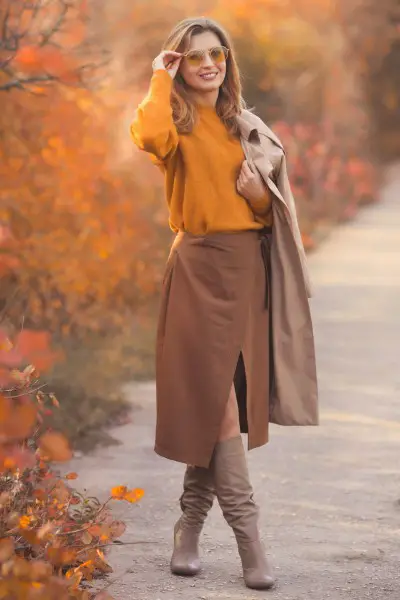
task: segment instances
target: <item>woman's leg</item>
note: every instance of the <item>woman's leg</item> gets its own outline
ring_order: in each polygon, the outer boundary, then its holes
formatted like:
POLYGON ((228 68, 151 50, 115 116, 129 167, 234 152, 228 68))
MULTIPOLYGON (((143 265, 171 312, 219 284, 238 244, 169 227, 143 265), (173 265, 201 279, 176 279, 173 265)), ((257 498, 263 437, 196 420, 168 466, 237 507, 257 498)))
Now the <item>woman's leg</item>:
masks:
POLYGON ((240 435, 239 414, 237 400, 234 385, 232 385, 229 396, 223 420, 221 425, 219 437, 218 442, 224 441, 240 435))
POLYGON ((248 587, 256 589, 267 589, 273 586, 274 580, 261 543, 258 528, 258 508, 253 499, 253 492, 249 477, 244 448, 240 434, 239 417, 234 387, 232 387, 220 433, 219 440, 215 449, 211 465, 213 471, 216 494, 224 516, 228 524, 233 528, 237 542, 242 564, 245 583, 248 587))

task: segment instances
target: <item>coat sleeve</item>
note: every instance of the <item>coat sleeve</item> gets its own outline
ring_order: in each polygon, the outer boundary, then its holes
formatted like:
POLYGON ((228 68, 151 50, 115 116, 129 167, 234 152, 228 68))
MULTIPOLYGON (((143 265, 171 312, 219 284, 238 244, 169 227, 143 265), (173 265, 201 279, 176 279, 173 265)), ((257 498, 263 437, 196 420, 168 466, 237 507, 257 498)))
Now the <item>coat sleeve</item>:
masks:
POLYGON ((134 142, 140 149, 150 153, 158 160, 163 161, 173 155, 178 146, 178 134, 173 120, 172 109, 170 100, 173 82, 169 74, 164 70, 156 70, 152 77, 149 91, 147 95, 137 108, 135 116, 130 128, 132 138, 134 142))
POLYGON ((298 222, 297 213, 295 202, 292 192, 287 171, 287 165, 285 153, 283 154, 279 167, 276 171, 276 181, 277 187, 289 210, 291 218, 292 230, 295 241, 298 248, 304 276, 307 289, 308 297, 312 297, 312 288, 307 264, 307 260, 304 248, 301 234, 298 222))

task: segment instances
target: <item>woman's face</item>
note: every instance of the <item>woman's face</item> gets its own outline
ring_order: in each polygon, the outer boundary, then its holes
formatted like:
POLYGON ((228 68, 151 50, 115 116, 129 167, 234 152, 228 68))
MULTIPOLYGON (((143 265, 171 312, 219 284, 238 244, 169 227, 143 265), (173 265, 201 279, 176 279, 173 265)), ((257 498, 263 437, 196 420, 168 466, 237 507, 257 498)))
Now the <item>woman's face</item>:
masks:
POLYGON ((187 58, 183 58, 179 71, 188 86, 197 93, 209 93, 218 90, 224 81, 226 73, 226 60, 219 62, 213 61, 208 51, 209 49, 222 46, 220 39, 215 33, 208 31, 192 36, 190 44, 186 51, 197 50, 205 50, 203 59, 199 65, 193 65, 187 58))

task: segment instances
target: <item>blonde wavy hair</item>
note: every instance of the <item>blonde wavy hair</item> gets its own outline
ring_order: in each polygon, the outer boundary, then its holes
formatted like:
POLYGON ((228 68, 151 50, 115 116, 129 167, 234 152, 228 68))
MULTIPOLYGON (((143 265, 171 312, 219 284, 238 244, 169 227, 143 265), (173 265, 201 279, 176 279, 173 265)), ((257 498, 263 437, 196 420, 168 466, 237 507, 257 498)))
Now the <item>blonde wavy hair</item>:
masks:
MULTIPOLYGON (((216 21, 203 17, 186 19, 178 23, 171 32, 163 46, 163 50, 169 50, 179 52, 185 52, 189 47, 192 36, 208 31, 216 34, 222 45, 229 49, 226 67, 226 76, 220 89, 216 107, 217 113, 231 134, 237 135, 238 131, 236 117, 246 106, 242 96, 242 92, 239 69, 234 54, 232 41, 227 33, 216 21)), ((179 133, 191 133, 196 119, 196 110, 182 76, 178 73, 175 79, 171 99, 174 121, 179 133)))

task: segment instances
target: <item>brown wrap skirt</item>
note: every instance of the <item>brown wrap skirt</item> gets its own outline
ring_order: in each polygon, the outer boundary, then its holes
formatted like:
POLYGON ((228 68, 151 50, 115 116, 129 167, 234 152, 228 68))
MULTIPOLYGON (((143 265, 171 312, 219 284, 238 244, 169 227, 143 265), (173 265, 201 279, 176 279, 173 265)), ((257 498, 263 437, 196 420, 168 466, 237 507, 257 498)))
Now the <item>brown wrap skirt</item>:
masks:
POLYGON ((248 433, 248 449, 264 445, 268 440, 271 359, 270 300, 270 231, 263 230, 228 233, 214 233, 199 237, 186 232, 178 233, 172 246, 163 281, 157 338, 156 364, 157 417, 155 451, 163 457, 188 464, 207 467, 217 441, 231 386, 234 381, 238 400, 241 430, 248 433))

